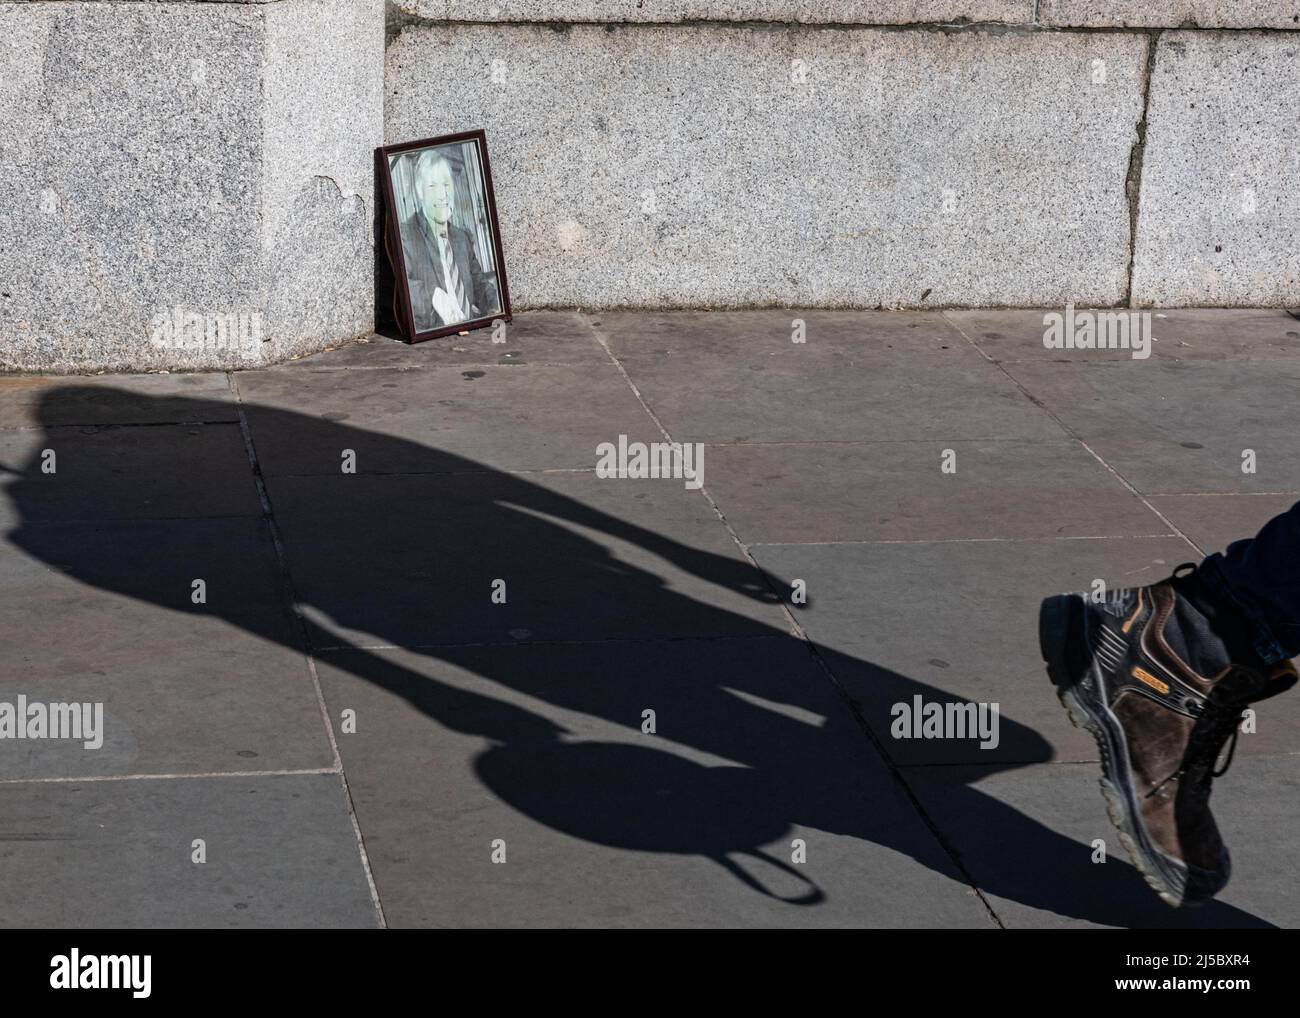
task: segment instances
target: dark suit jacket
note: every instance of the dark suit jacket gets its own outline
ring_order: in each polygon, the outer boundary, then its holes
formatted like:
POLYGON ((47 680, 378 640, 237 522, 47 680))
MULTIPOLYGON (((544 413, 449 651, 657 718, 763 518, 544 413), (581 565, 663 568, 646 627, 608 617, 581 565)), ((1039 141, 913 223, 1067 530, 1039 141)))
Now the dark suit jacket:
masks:
MULTIPOLYGON (((402 245, 416 331, 421 333, 447 325, 434 310, 431 299, 436 288, 451 292, 444 275, 436 239, 425 216, 417 213, 401 229, 402 245)), ((470 307, 470 319, 478 318, 497 310, 491 282, 483 271, 476 254, 475 246, 468 232, 448 223, 448 239, 452 255, 470 307)))

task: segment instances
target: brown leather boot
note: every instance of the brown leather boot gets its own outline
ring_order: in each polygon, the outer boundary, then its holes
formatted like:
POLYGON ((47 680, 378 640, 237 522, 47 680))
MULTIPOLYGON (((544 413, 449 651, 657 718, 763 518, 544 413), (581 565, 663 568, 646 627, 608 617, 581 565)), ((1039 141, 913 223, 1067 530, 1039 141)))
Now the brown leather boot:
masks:
POLYGON ((1195 567, 1180 566, 1173 577, 1149 587, 1111 590, 1101 602, 1084 593, 1045 598, 1040 611, 1040 642, 1049 675, 1074 724, 1091 732, 1099 744, 1102 768, 1101 785, 1111 819, 1135 864, 1162 899, 1174 906, 1195 904, 1217 894, 1230 875, 1229 856, 1208 805, 1213 778, 1224 772, 1215 765, 1227 740, 1235 740, 1245 705, 1287 690, 1298 681, 1292 664, 1264 665, 1226 623, 1222 609, 1211 611, 1191 598, 1195 567))

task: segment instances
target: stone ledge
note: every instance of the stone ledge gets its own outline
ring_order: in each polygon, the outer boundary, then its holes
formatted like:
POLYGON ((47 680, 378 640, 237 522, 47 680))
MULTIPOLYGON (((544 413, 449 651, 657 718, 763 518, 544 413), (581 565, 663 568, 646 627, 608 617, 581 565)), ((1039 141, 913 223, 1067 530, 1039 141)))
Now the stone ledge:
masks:
POLYGON ((698 21, 878 25, 933 24, 971 22, 1026 24, 1033 20, 1034 0, 388 0, 393 7, 409 15, 435 21, 470 22, 544 22, 677 23, 698 21))
POLYGON ((1038 11, 1039 23, 1051 27, 1130 28, 1274 29, 1287 30, 1300 29, 1300 3, 1295 0, 1040 0, 1038 11))
MULTIPOLYGON (((998 0, 384 0, 390 8, 400 14, 431 21, 477 23, 633 23, 756 22, 858 26, 952 26, 980 24, 1054 28, 1151 29, 1168 28, 1300 30, 1300 3, 1295 0, 1037 0, 998 0)), ((129 0, 161 6, 183 4, 273 5, 289 0, 129 0)), ((105 0, 6 0, 32 6, 50 3, 93 3, 105 0)))
POLYGON ((129 2, 172 6, 182 4, 203 3, 209 5, 223 4, 238 5, 258 5, 290 2, 290 0, 5 0, 9 3, 37 5, 49 3, 95 3, 104 2, 125 3, 129 2))
POLYGON ((404 14, 433 21, 456 22, 657 23, 718 22, 758 22, 868 26, 937 26, 979 23, 1052 28, 1150 29, 1155 28, 1300 29, 1300 1, 1286 0, 1039 0, 1036 8, 1034 0, 389 0, 390 6, 404 14))

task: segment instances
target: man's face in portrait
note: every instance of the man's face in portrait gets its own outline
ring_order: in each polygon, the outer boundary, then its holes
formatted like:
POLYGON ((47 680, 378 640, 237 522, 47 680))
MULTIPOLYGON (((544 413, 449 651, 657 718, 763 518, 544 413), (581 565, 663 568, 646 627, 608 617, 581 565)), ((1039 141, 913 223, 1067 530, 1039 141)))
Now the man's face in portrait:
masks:
POLYGON ((439 227, 445 227, 452 217, 455 187, 451 169, 446 159, 436 158, 431 166, 420 175, 419 188, 419 198, 424 215, 432 223, 439 227))

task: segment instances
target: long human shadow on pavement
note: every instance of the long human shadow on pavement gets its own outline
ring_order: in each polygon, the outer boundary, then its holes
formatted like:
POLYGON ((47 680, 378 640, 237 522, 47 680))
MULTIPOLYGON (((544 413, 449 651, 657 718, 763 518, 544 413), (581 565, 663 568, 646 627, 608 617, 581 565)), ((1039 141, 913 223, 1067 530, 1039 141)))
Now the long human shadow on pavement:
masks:
MULTIPOLYGON (((554 830, 603 846, 712 858, 756 893, 815 908, 825 894, 797 868, 765 849, 798 825, 879 844, 953 877, 951 857, 923 825, 891 823, 852 783, 826 780, 848 746, 860 751, 870 736, 822 672, 815 683, 792 681, 780 664, 792 643, 805 656, 809 648, 772 622, 785 579, 764 575, 742 558, 700 550, 568 497, 555 489, 436 448, 278 407, 245 406, 254 445, 274 446, 277 463, 292 459, 294 484, 272 476, 267 482, 311 649, 330 647, 329 663, 410 703, 437 725, 485 740, 472 764, 478 780, 504 803, 554 830), (528 619, 529 639, 564 633, 580 610, 594 630, 608 632, 623 619, 643 620, 645 638, 737 637, 759 666, 677 672, 653 677, 664 698, 689 705, 696 721, 675 730, 674 741, 738 764, 711 768, 645 744, 569 740, 561 721, 493 695, 507 689, 562 712, 578 711, 625 727, 639 723, 646 689, 630 682, 577 682, 530 664, 528 653, 484 655, 508 617, 486 597, 491 577, 512 576, 512 619, 528 619), (673 590, 658 573, 626 562, 605 545, 614 541, 637 547, 716 588, 754 601, 754 613, 725 609, 673 590), (339 633, 368 633, 381 644, 408 648, 481 676, 481 690, 437 680, 339 633), (358 474, 340 474, 341 450, 357 453, 358 474), (797 712, 826 719, 811 726, 797 712), (773 882, 796 891, 777 895, 773 882)), ((51 446, 71 466, 87 424, 98 421, 213 422, 202 426, 232 428, 229 403, 68 384, 45 391, 36 414, 44 432, 33 454, 4 484, 20 521, 7 538, 24 552, 91 586, 174 611, 212 613, 257 636, 301 650, 283 618, 251 611, 227 596, 198 607, 157 584, 158 569, 141 567, 139 543, 96 542, 93 552, 70 559, 57 520, 131 520, 143 489, 165 488, 200 505, 214 482, 213 465, 197 457, 147 455, 134 449, 127 424, 107 466, 43 473, 40 449, 51 446), (175 477, 155 477, 163 461, 177 464, 175 477)), ((1090 865, 1090 849, 968 784, 972 768, 935 768, 926 774, 938 774, 943 816, 961 818, 970 829, 937 823, 985 893, 1072 918, 1118 926, 1269 926, 1259 918, 1218 901, 1191 913, 1160 904, 1127 862, 1090 865)), ((818 654, 855 704, 961 701, 944 690, 821 645, 818 654)), ((978 769, 981 776, 1051 759, 1044 737, 1004 714, 1001 720, 1002 761, 978 769)), ((194 560, 215 562, 248 553, 248 548, 213 546, 211 528, 194 537, 194 560)), ((188 521, 172 518, 158 526, 183 529, 188 521)), ((879 735, 885 719, 867 711, 879 735)))

